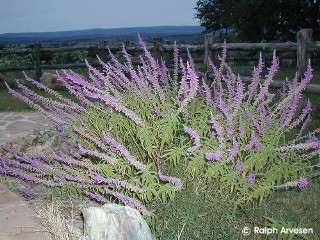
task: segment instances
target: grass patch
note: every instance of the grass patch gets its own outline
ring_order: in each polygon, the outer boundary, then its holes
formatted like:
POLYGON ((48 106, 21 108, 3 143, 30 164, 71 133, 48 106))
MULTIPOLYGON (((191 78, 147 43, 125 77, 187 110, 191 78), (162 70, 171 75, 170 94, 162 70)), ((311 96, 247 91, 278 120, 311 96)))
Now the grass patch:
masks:
POLYGON ((32 108, 28 106, 29 105, 25 103, 10 95, 6 89, 0 89, 0 110, 1 112, 6 111, 31 111, 32 109, 32 108))
MULTIPOLYGON (((19 100, 8 93, 7 89, 0 89, 0 112, 9 111, 34 111, 34 109, 32 108, 26 103, 19 100)), ((62 95, 71 99, 72 100, 76 100, 76 97, 68 92, 67 90, 62 89, 57 91, 62 95)), ((35 88, 30 88, 38 94, 39 94, 43 96, 50 96, 43 90, 42 90, 35 88)), ((14 89, 18 91, 20 90, 14 89)))
POLYGON ((320 226, 320 212, 316 210, 320 204, 320 179, 314 179, 309 187, 305 189, 280 190, 275 192, 260 203, 250 203, 234 213, 231 212, 232 206, 229 205, 228 199, 233 196, 227 193, 221 193, 216 188, 211 191, 194 193, 193 183, 187 183, 185 190, 177 194, 175 199, 165 204, 156 203, 153 207, 158 215, 158 219, 150 226, 159 240, 170 240, 181 239, 185 240, 202 239, 287 239, 320 239, 320 234, 318 226, 320 226), (271 218, 281 223, 285 223, 282 227, 291 227, 312 228, 314 232, 313 234, 295 236, 283 234, 278 236, 274 234, 269 236, 256 234, 244 237, 240 231, 245 227, 249 227, 252 231, 254 227, 273 227, 266 218, 271 218), (218 196, 213 199, 212 196, 218 196))

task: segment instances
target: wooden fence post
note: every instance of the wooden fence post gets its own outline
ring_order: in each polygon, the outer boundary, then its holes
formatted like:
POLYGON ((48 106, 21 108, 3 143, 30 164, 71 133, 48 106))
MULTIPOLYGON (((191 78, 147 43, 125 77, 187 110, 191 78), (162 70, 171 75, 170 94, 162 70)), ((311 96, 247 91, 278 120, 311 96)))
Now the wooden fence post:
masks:
POLYGON ((298 79, 301 79, 307 67, 307 65, 310 58, 311 60, 311 53, 307 51, 307 45, 313 41, 312 36, 313 30, 311 29, 301 29, 297 34, 297 69, 298 79))
POLYGON ((163 40, 161 37, 157 37, 153 39, 154 46, 154 50, 155 58, 158 60, 160 60, 162 56, 163 52, 163 46, 162 48, 163 40))
POLYGON ((129 47, 131 43, 129 39, 126 39, 124 42, 124 44, 125 48, 129 47))
POLYGON ((40 51, 40 45, 41 47, 40 43, 36 43, 38 44, 35 44, 35 56, 36 60, 35 73, 35 77, 37 81, 40 81, 40 78, 42 74, 41 70, 41 66, 40 51))
MULTIPOLYGON (((101 41, 100 40, 98 50, 97 52, 101 60, 102 59, 104 61, 106 61, 108 58, 108 50, 107 52, 108 42, 105 40, 101 41)), ((102 71, 102 66, 100 66, 101 68, 102 71)), ((89 54, 89 51, 88 52, 89 54)))
POLYGON ((205 48, 204 56, 204 79, 205 83, 209 85, 208 72, 209 74, 209 59, 212 59, 212 54, 211 47, 213 43, 213 34, 207 34, 206 33, 205 38, 204 50, 205 48))

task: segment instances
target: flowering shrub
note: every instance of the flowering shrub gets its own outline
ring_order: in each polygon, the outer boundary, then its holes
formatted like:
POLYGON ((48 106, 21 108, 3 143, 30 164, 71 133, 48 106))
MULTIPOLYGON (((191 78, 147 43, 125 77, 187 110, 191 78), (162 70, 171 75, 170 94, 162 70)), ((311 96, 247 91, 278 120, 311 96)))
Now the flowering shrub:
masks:
POLYGON ((73 94, 78 98, 76 103, 26 76, 27 81, 50 94, 51 98, 46 98, 35 93, 22 82, 18 82, 21 93, 9 88, 9 93, 26 102, 47 117, 62 134, 66 134, 72 144, 77 144, 81 157, 77 158, 59 153, 51 157, 40 155, 29 155, 7 149, 15 158, 0 157, 0 173, 10 175, 35 184, 44 184, 50 187, 71 188, 98 202, 118 201, 136 208, 145 215, 151 214, 142 204, 159 198, 165 201, 174 197, 175 192, 183 189, 183 182, 194 179, 202 179, 205 188, 213 184, 217 185, 223 190, 236 192, 238 197, 234 202, 240 204, 255 199, 262 199, 274 189, 280 186, 289 187, 305 187, 309 184, 306 178, 310 159, 319 153, 319 142, 314 133, 305 135, 304 131, 310 120, 311 104, 309 100, 300 114, 295 112, 300 103, 302 91, 312 77, 312 70, 310 64, 303 78, 286 82, 277 96, 269 91, 270 84, 279 67, 279 62, 275 53, 265 81, 260 83, 264 65, 261 58, 252 75, 252 82, 246 87, 240 76, 236 76, 226 62, 226 44, 223 49, 219 68, 210 62, 214 81, 209 85, 199 79, 190 53, 185 63, 179 56, 178 47, 174 47, 174 74, 170 74, 163 60, 157 61, 148 50, 144 42, 139 38, 144 55, 140 57, 140 66, 133 66, 131 58, 124 47, 122 51, 125 61, 121 62, 110 52, 111 62, 105 63, 98 57, 101 67, 100 71, 86 62, 89 72, 89 80, 70 70, 59 72, 59 81, 73 94), (170 176, 174 169, 180 169, 180 176, 170 176))

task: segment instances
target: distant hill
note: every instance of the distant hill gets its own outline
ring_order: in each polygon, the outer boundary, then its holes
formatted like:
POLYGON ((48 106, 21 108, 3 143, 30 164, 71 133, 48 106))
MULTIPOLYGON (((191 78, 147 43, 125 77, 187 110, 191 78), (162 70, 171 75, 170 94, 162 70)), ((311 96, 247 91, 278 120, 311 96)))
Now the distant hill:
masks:
POLYGON ((203 32, 206 28, 199 26, 158 26, 154 27, 141 27, 125 28, 95 29, 81 30, 69 31, 51 32, 17 33, 10 33, 0 34, 0 43, 11 42, 25 42, 48 41, 78 40, 99 39, 109 37, 122 37, 137 36, 138 32, 142 36, 163 36, 182 35, 199 34, 203 32))

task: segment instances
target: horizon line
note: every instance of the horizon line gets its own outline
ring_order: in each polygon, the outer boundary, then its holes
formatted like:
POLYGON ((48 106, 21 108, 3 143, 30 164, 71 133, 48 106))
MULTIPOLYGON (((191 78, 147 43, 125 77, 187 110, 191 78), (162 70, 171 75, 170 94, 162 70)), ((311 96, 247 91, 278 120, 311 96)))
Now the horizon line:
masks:
POLYGON ((125 29, 142 28, 146 28, 165 27, 201 27, 205 28, 203 26, 199 25, 156 25, 152 26, 144 26, 126 27, 110 27, 102 28, 104 27, 90 28, 81 29, 65 30, 47 31, 39 31, 21 32, 6 32, 0 33, 0 35, 9 34, 33 34, 44 33, 48 33, 67 32, 79 31, 96 30, 100 30, 119 29, 125 29))

